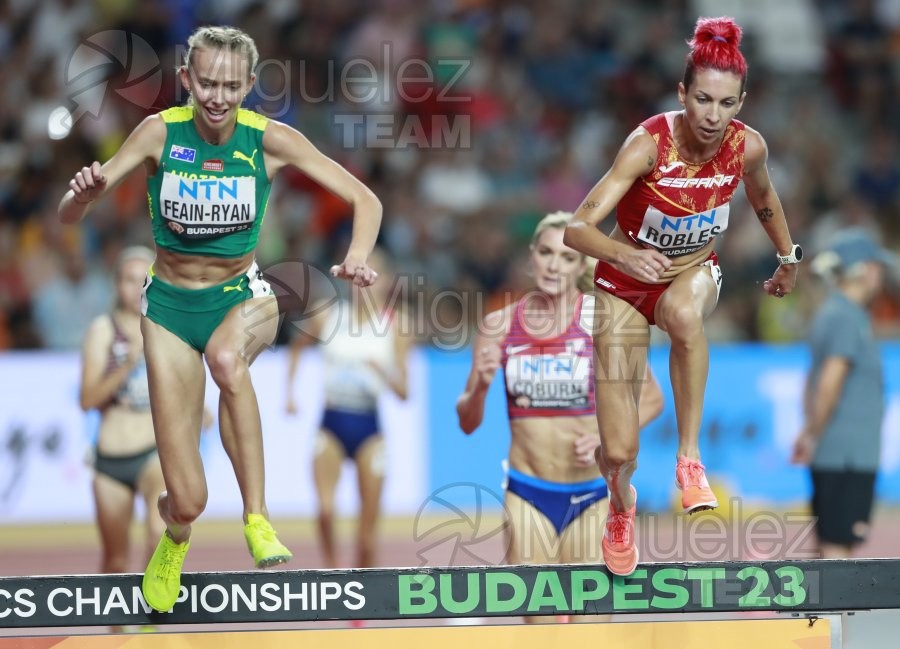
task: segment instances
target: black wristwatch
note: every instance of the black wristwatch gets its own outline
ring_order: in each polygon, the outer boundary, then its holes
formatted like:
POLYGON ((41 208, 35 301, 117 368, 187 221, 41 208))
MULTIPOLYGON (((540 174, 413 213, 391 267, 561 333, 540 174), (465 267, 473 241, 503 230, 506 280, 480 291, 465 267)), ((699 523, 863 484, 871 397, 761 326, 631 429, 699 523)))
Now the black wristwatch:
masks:
POLYGON ((780 264, 795 264, 801 261, 803 257, 803 252, 801 246, 798 244, 794 244, 791 250, 787 255, 783 255, 776 253, 776 256, 780 264))

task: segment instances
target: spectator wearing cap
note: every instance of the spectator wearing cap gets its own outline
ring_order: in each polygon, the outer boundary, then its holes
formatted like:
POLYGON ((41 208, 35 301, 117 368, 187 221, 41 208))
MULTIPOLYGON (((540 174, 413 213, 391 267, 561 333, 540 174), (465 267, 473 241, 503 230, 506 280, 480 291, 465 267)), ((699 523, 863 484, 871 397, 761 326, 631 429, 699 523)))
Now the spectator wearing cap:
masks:
POLYGON ((813 260, 812 269, 828 281, 832 289, 813 317, 809 335, 812 364, 807 378, 804 400, 805 422, 794 444, 792 461, 810 466, 813 489, 811 507, 816 520, 819 553, 824 558, 847 558, 868 535, 880 449, 881 429, 885 406, 885 389, 879 348, 872 330, 871 304, 883 287, 886 271, 897 267, 893 255, 881 248, 866 230, 849 229, 838 233, 830 245, 813 260))

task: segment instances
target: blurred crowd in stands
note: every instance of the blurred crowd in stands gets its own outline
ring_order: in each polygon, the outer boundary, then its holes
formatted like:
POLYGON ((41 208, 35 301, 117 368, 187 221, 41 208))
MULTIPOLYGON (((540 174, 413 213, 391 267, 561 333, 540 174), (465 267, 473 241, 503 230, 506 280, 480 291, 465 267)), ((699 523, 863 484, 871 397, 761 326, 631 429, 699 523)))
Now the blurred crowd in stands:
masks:
MULTIPOLYGON (((134 175, 94 209, 83 227, 60 226, 55 209, 74 171, 96 159, 104 161, 142 117, 186 100, 175 75, 188 34, 200 24, 233 24, 251 33, 260 48, 259 82, 245 106, 291 124, 374 189, 385 205, 382 242, 402 283, 402 296, 420 311, 423 340, 447 343, 495 305, 529 287, 521 262, 536 221, 548 211, 573 210, 609 165, 624 136, 647 116, 678 107, 676 91, 693 25, 699 15, 733 15, 745 27, 744 50, 750 63, 747 99, 739 118, 760 131, 768 142, 772 177, 783 200, 793 236, 812 255, 836 229, 849 224, 871 228, 888 248, 900 245, 900 0, 670 0, 269 0, 0 0, 0 348, 76 348, 93 316, 109 307, 112 264, 123 245, 152 242, 142 172, 134 175), (78 96, 83 79, 105 79, 78 96)), ((799 291, 785 300, 766 299, 760 287, 775 267, 774 251, 745 200, 739 198, 718 249, 725 277, 720 304, 707 326, 712 341, 800 341, 820 291, 804 264, 799 291)), ((259 250, 262 268, 298 259, 324 269, 342 257, 350 224, 348 206, 298 175, 280 177, 272 191, 259 250)), ((900 290, 894 283, 874 310, 879 334, 890 338, 900 333, 900 290)))

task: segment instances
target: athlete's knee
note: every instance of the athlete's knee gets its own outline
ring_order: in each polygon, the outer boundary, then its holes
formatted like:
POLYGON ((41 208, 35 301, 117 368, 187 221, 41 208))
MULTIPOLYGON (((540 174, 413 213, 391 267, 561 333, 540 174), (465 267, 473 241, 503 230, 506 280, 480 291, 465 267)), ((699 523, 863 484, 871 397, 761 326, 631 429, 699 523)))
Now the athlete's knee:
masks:
POLYGON ((240 353, 233 349, 223 347, 211 350, 207 349, 206 357, 211 376, 221 391, 237 391, 245 377, 248 369, 247 363, 240 353))
POLYGON ((616 470, 628 466, 634 466, 638 457, 639 443, 637 439, 623 439, 619 440, 610 440, 606 442, 598 448, 595 454, 600 462, 604 463, 609 470, 616 470))
POLYGON ((207 503, 208 496, 205 489, 202 493, 198 490, 184 496, 174 497, 170 491, 161 501, 160 507, 163 518, 177 525, 186 526, 194 522, 203 512, 207 503))
POLYGON ((691 302, 686 302, 663 307, 660 320, 665 324, 666 331, 674 343, 689 341, 703 333, 703 316, 701 310, 691 302))
POLYGON ((170 517, 175 524, 185 526, 192 524, 196 520, 197 520, 204 510, 206 505, 205 501, 195 500, 180 504, 174 507, 170 507, 170 517))

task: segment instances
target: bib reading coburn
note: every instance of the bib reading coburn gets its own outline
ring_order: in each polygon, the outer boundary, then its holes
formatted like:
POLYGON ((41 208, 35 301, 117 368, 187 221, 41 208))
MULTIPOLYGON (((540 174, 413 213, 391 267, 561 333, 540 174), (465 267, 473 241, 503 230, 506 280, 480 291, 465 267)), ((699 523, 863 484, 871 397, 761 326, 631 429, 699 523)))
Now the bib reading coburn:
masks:
POLYGON ((210 145, 200 137, 194 125, 192 105, 167 109, 159 113, 167 127, 166 141, 156 174, 147 179, 148 201, 155 243, 160 247, 182 254, 224 257, 239 257, 253 250, 256 245, 271 186, 264 164, 262 139, 269 119, 245 108, 238 111, 235 131, 227 142, 221 145, 210 145))

